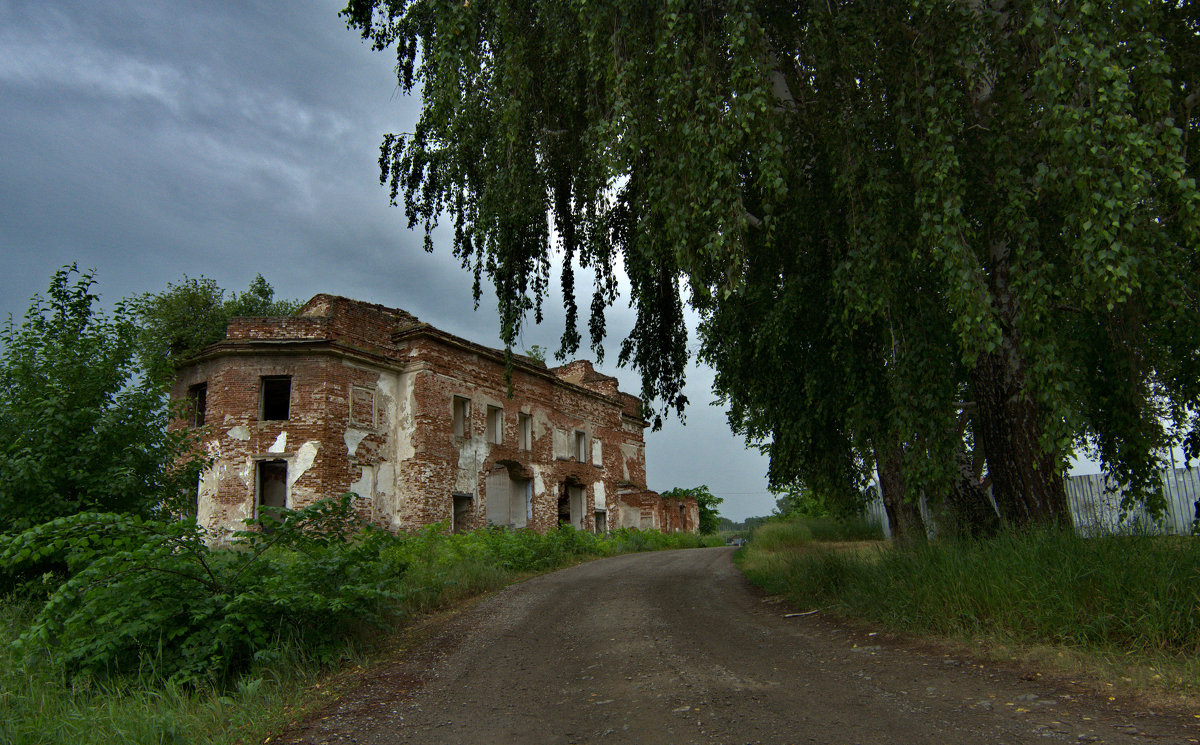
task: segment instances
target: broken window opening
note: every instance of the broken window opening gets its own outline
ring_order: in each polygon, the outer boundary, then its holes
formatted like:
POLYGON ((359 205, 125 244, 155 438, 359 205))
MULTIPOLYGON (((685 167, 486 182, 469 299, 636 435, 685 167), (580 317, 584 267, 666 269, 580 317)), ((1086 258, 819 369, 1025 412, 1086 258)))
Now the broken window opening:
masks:
MULTIPOLYGON (((283 460, 268 460, 257 462, 257 517, 261 517, 266 513, 286 508, 287 504, 287 463, 283 460)), ((270 524, 265 522, 263 529, 269 532, 270 524)))
POLYGON ((558 524, 571 526, 581 531, 584 527, 584 511, 586 500, 586 494, 583 486, 566 482, 562 486, 558 502, 558 524))
POLYGON ((205 422, 207 383, 200 383, 191 386, 188 390, 187 396, 188 406, 188 421, 190 426, 197 427, 203 426, 205 422))
POLYGON ((291 376, 263 376, 261 384, 261 406, 260 419, 264 421, 289 420, 290 408, 291 376))
POLYGON ((494 444, 502 444, 503 440, 504 426, 504 413, 503 408, 489 405, 487 408, 487 441, 494 444))
POLYGON ((587 440, 585 432, 578 430, 576 430, 574 434, 575 440, 575 457, 578 462, 586 462, 587 460, 586 448, 587 440))
POLYGON ((453 433, 455 437, 468 437, 470 432, 470 399, 458 396, 454 396, 452 405, 453 433))
POLYGON ((202 495, 203 485, 203 473, 198 479, 194 495, 194 499, 189 502, 185 509, 184 517, 197 521, 199 517, 199 508, 202 495))
POLYGON ((518 413, 518 429, 519 449, 524 450, 530 450, 532 443, 532 417, 528 414, 518 413))
POLYGON ((460 533, 470 529, 469 525, 472 512, 473 512, 473 500, 472 496, 468 494, 454 493, 452 497, 453 504, 452 523, 451 529, 453 533, 460 533))
POLYGON ((565 484, 563 490, 560 495, 557 502, 558 526, 570 525, 571 521, 570 508, 570 497, 565 484))
POLYGON ((607 531, 606 518, 606 510, 596 510, 594 514, 595 522, 595 532, 598 534, 603 534, 607 531))

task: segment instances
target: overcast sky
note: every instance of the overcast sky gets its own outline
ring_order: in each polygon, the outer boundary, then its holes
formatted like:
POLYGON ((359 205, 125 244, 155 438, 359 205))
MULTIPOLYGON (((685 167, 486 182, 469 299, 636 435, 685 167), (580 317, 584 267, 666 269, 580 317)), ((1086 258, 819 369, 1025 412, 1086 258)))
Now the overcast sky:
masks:
MULTIPOLYGON (((210 277, 227 289, 242 290, 260 271, 282 297, 305 299, 321 291, 402 308, 437 326, 482 344, 499 345, 494 297, 485 297, 478 312, 471 310, 470 279, 440 239, 432 256, 421 250, 421 235, 406 231, 403 210, 389 207, 376 170, 381 134, 411 130, 420 101, 406 98, 397 87, 390 54, 373 52, 336 16, 343 0, 192 2, 181 0, 64 1, 0 0, 0 316, 22 316, 31 295, 45 290, 52 272, 71 261, 96 270, 103 301, 162 288, 185 275, 210 277)), ((653 490, 705 484, 725 500, 721 513, 735 520, 769 513, 775 500, 766 492, 766 459, 729 432, 722 409, 710 405, 712 372, 695 367, 689 377, 687 425, 671 419, 660 433, 647 432, 648 479, 653 490)), ((639 391, 633 372, 615 368, 616 348, 633 319, 623 303, 612 311, 604 372, 620 377, 624 391, 639 391)), ((563 314, 556 295, 547 324, 526 330, 521 344, 556 348, 563 314)))

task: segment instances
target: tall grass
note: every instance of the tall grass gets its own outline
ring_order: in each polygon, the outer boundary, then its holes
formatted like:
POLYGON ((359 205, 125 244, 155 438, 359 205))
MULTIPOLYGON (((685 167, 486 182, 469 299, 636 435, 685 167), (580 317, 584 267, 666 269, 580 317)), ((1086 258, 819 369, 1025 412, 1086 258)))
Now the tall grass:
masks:
POLYGON ((30 661, 12 651, 12 641, 33 614, 33 607, 27 602, 0 603, 0 743, 7 745, 108 745, 114 743, 165 745, 180 743, 242 743, 247 732, 264 732, 281 725, 295 708, 303 706, 306 686, 317 679, 319 668, 298 650, 289 650, 280 664, 272 668, 260 667, 227 690, 195 689, 153 680, 72 678, 35 659, 30 661))
POLYGON ((858 518, 844 519, 829 517, 795 517, 786 519, 773 519, 757 528, 752 535, 755 553, 762 554, 782 550, 789 550, 804 546, 811 541, 881 541, 884 537, 880 526, 858 518))
MULTIPOLYGON (((224 688, 173 685, 156 675, 151 659, 139 674, 101 678, 70 675, 37 656, 18 655, 12 644, 36 614, 38 605, 26 599, 0 600, 0 744, 15 745, 145 743, 149 745, 256 742, 287 721, 318 704, 312 687, 331 671, 304 648, 285 644, 224 688)), ((403 624, 404 619, 502 586, 531 573, 550 570, 587 559, 634 551, 719 545, 719 538, 620 530, 607 537, 566 529, 541 534, 528 531, 489 530, 448 536, 436 527, 401 537, 383 548, 378 560, 407 568, 399 581, 402 599, 393 610, 392 628, 403 624)), ((342 663, 358 662, 384 639, 371 634, 372 626, 365 624, 346 637, 342 663)))
POLYGON ((1200 653, 1200 540, 1139 535, 1081 538, 1068 531, 1039 530, 1020 533, 1008 533, 986 540, 948 541, 880 551, 783 551, 778 543, 764 542, 757 535, 740 560, 749 579, 806 607, 831 607, 899 629, 955 636, 984 636, 1030 644, 1064 645, 1124 655, 1193 657, 1200 653))

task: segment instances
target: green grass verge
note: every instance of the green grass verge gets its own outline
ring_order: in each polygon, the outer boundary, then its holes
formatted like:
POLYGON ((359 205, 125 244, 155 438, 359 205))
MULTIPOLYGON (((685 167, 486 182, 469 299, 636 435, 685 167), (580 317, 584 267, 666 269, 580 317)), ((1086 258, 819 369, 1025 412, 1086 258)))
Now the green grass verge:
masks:
MULTIPOLYGON (((284 648, 222 689, 169 684, 156 676, 151 662, 141 674, 105 677, 71 676, 38 657, 19 654, 12 644, 32 620, 40 604, 11 598, 0 602, 0 743, 7 745, 45 745, 59 743, 75 745, 216 743, 225 744, 259 742, 273 730, 323 703, 313 687, 336 669, 313 660, 304 649, 284 648)), ((409 565, 401 580, 404 599, 394 612, 392 630, 419 613, 440 608, 534 574, 594 558, 636 551, 721 545, 719 537, 620 530, 607 538, 570 530, 541 534, 524 531, 485 531, 449 536, 432 529, 410 535, 387 549, 400 555, 385 558, 409 565)), ((362 664, 372 653, 385 647, 388 634, 364 627, 356 637, 346 639, 341 665, 362 664)))
POLYGON ((1042 645, 1094 655, 1114 671, 1139 667, 1149 671, 1145 678, 1198 691, 1197 658, 1200 648, 1200 541, 1187 537, 1117 536, 1082 539, 1067 531, 1045 530, 1001 535, 987 540, 942 542, 906 547, 859 545, 824 551, 800 537, 800 528, 770 525, 754 538, 737 560, 748 578, 768 591, 784 595, 800 607, 829 609, 899 630, 1030 647, 1042 645))

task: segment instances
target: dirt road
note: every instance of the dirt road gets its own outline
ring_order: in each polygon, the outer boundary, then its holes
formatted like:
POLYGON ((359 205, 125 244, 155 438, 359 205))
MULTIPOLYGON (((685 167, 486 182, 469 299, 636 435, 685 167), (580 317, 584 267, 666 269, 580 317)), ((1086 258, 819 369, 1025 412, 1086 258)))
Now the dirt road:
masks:
POLYGON ((285 740, 306 743, 401 743, 485 745, 508 743, 690 743, 957 744, 1085 742, 1108 743, 1187 743, 1200 741, 1200 720, 1187 713, 1152 713, 1136 705, 977 662, 851 628, 815 615, 785 618, 786 608, 755 595, 731 563, 731 549, 718 548, 629 555, 593 562, 507 588, 450 621, 405 659, 387 667, 285 740))

